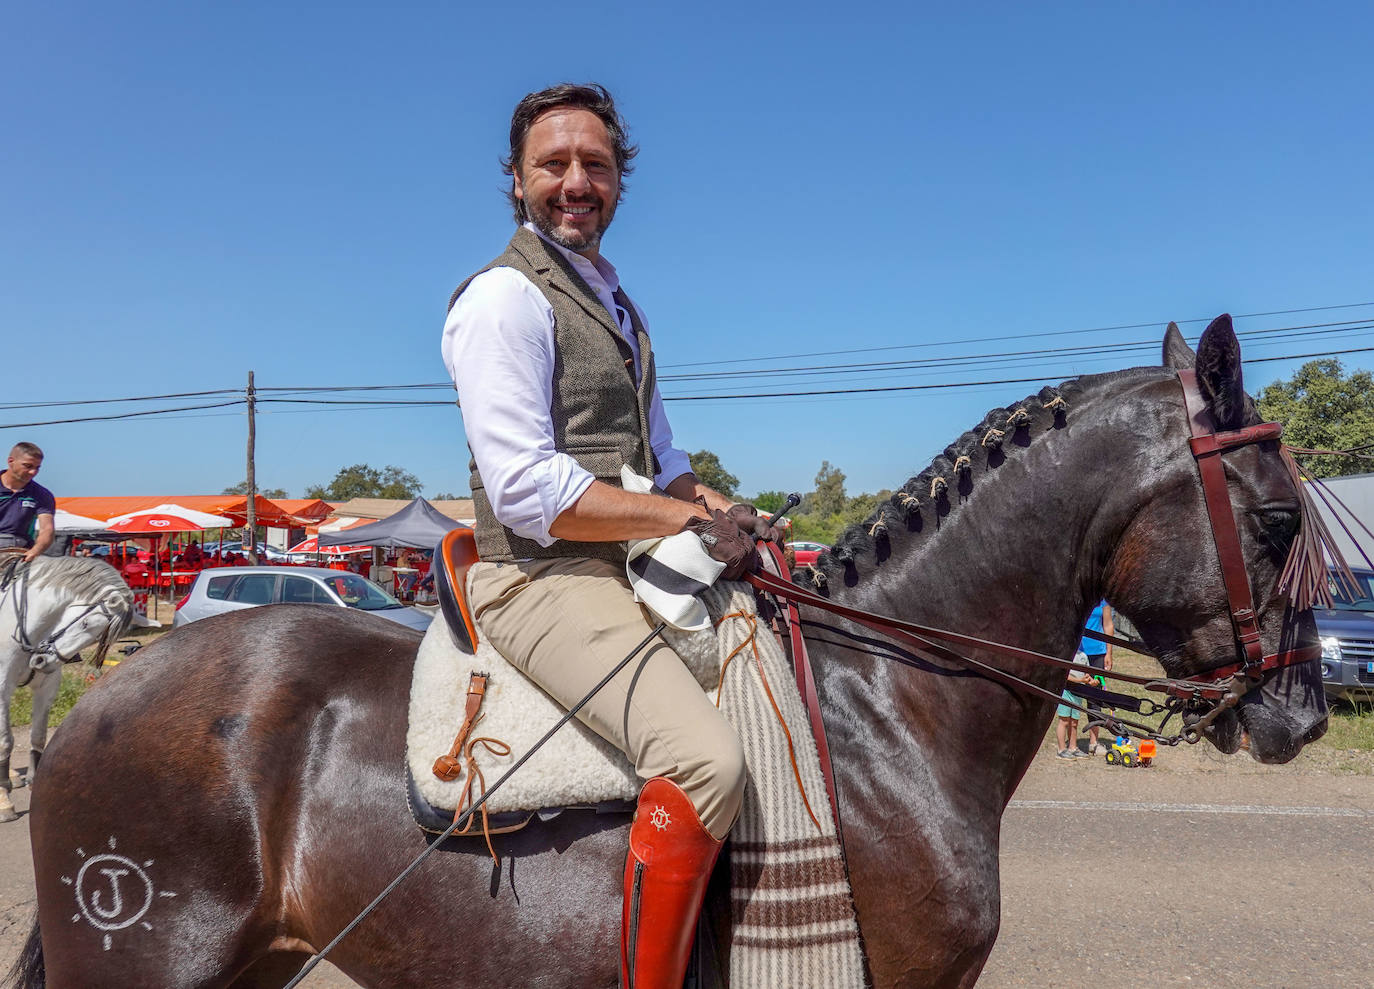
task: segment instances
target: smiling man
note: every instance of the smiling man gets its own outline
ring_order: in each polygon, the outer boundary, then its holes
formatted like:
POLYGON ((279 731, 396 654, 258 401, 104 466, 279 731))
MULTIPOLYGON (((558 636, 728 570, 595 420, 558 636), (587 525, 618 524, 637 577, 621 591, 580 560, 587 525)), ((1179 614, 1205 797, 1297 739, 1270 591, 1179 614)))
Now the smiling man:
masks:
POLYGON ((27 562, 41 555, 54 540, 55 499, 51 492, 34 480, 42 465, 44 453, 34 444, 20 441, 9 453, 6 469, 0 473, 0 550, 24 550, 23 559, 27 562))
MULTIPOLYGON (((675 447, 659 393, 645 316, 621 287, 616 269, 601 255, 602 239, 616 213, 635 152, 611 97, 601 86, 560 85, 525 97, 516 107, 510 128, 509 195, 518 227, 504 253, 454 291, 443 338, 443 356, 458 391, 468 441, 479 561, 469 570, 468 595, 480 634, 566 708, 576 703, 647 635, 656 621, 634 598, 625 571, 627 541, 694 530, 716 559, 727 563, 726 577, 738 577, 753 558, 753 538, 776 535, 752 511, 699 484, 684 453, 675 447), (619 482, 622 464, 655 481, 670 497, 625 491, 619 482)), ((739 738, 666 643, 658 639, 578 713, 580 720, 627 753, 645 784, 631 831, 622 944, 623 984, 641 989, 680 988, 704 887, 724 837, 738 814, 745 779, 739 738)))

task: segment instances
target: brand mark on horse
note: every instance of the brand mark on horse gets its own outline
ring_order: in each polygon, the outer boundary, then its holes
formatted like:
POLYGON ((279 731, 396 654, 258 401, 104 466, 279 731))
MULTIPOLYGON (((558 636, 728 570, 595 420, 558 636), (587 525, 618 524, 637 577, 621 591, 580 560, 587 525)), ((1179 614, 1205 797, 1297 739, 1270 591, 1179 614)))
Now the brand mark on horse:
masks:
POLYGON ((73 886, 78 910, 71 918, 72 924, 84 920, 98 930, 104 931, 103 948, 109 951, 113 943, 109 932, 121 930, 138 923, 143 929, 152 931, 152 925, 143 920, 155 898, 173 898, 177 893, 156 890, 147 870, 154 863, 150 860, 140 864, 125 856, 114 853, 115 839, 111 836, 109 843, 110 851, 87 858, 84 849, 77 848, 77 855, 86 859, 74 879, 63 875, 60 880, 66 885, 73 886))

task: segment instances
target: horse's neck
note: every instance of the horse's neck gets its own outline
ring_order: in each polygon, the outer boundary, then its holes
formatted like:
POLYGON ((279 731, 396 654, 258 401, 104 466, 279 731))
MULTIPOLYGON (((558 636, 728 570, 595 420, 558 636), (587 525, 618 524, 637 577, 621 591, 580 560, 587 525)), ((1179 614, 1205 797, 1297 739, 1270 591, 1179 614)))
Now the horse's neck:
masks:
POLYGON ((5 588, 0 617, 6 628, 13 630, 20 614, 25 618, 25 633, 32 639, 46 635, 68 605, 72 603, 75 594, 60 580, 55 580, 50 577, 36 584, 32 578, 40 572, 62 566, 56 559, 39 557, 27 565, 28 571, 17 573, 5 588))
MULTIPOLYGON (((1103 571, 1112 546, 1129 519, 1128 500, 1110 495, 1125 482, 1107 466, 1131 456, 1131 439, 1094 426, 1101 389, 1080 396, 1063 427, 1043 430, 1024 447, 1010 451, 1004 464, 976 471, 962 496, 951 481, 949 505, 942 511, 922 498, 921 518, 889 525, 885 544, 868 553, 858 553, 842 574, 829 575, 830 597, 848 605, 1069 659, 1086 614, 1100 596, 1103 571)), ((914 761, 926 761, 938 748, 940 760, 971 783, 983 776, 994 791, 998 779, 1015 785, 1045 728, 1049 701, 934 668, 916 669, 842 644, 838 635, 821 635, 818 663, 822 695, 838 721, 852 725, 900 718, 902 732, 913 744, 882 756, 914 761)), ((982 654, 978 658, 1056 692, 1065 678, 1061 670, 982 654)), ((873 744, 859 729, 839 741, 856 749, 873 744)))

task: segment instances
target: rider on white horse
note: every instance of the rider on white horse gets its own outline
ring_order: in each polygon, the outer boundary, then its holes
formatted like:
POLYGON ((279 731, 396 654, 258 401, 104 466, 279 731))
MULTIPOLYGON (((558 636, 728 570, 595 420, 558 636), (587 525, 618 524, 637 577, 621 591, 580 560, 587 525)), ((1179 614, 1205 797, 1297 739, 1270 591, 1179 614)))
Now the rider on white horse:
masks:
POLYGON ((41 555, 54 540, 55 499, 51 492, 33 479, 42 467, 43 451, 33 443, 19 442, 9 452, 7 469, 0 473, 0 550, 23 550, 23 561, 29 562, 41 555))

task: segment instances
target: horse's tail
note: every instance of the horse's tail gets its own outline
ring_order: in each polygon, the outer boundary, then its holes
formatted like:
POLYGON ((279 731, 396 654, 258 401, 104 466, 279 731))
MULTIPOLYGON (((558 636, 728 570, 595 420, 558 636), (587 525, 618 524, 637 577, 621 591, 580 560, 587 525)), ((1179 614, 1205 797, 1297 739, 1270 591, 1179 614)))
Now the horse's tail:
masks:
POLYGON ((24 945, 5 979, 5 985, 11 989, 44 989, 46 982, 45 967, 38 919, 36 911, 30 932, 24 945))

